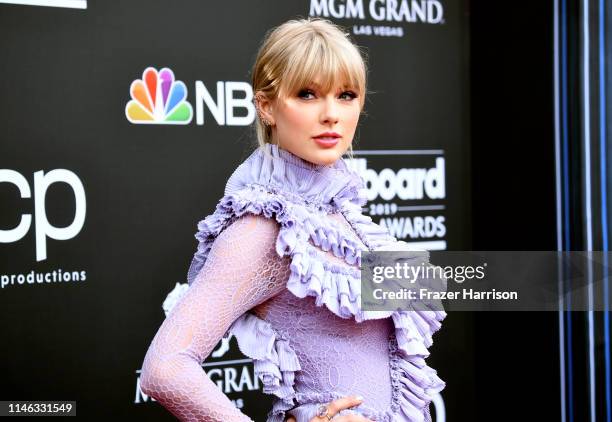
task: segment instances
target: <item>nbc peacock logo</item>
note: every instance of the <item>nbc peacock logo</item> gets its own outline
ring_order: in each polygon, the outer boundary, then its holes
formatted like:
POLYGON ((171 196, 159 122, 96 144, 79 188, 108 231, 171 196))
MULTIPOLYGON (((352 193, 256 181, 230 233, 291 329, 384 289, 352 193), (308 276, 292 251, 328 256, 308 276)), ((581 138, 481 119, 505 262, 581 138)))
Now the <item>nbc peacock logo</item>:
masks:
POLYGON ((190 123, 193 116, 193 110, 191 104, 186 101, 187 95, 186 85, 181 81, 175 80, 173 71, 167 67, 163 68, 158 72, 154 67, 148 67, 144 71, 141 79, 134 80, 131 84, 130 89, 131 100, 126 104, 125 113, 128 120, 134 124, 158 124, 185 125, 190 123))

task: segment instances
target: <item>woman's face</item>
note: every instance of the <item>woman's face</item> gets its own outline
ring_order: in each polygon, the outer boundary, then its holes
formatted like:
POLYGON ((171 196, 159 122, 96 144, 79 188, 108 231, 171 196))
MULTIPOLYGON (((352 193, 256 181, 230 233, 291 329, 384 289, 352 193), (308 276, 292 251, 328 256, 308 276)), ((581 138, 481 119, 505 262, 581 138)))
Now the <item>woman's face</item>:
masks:
POLYGON ((359 94, 356 90, 339 86, 329 92, 322 92, 317 81, 315 81, 297 92, 293 92, 285 99, 278 98, 269 103, 267 108, 260 106, 265 118, 272 123, 272 135, 274 142, 284 149, 303 159, 315 164, 324 165, 331 165, 346 152, 352 142, 360 114, 361 108, 359 94))

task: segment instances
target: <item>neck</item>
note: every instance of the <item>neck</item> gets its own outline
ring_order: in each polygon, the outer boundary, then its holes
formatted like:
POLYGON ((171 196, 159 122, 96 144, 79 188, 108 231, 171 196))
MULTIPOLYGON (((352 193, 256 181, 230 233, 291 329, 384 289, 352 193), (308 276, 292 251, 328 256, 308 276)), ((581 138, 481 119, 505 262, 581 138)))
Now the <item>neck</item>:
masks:
POLYGON ((344 160, 340 158, 330 165, 316 164, 303 159, 286 150, 280 148, 275 144, 266 143, 258 148, 244 163, 239 166, 228 181, 225 194, 239 190, 253 184, 270 187, 272 191, 279 190, 286 192, 291 195, 296 195, 311 203, 338 205, 347 200, 363 205, 366 197, 361 195, 363 183, 358 174, 350 170, 344 160))
POLYGON ((330 164, 320 164, 314 163, 303 158, 293 153, 279 145, 275 143, 266 143, 263 148, 265 152, 274 150, 278 151, 278 155, 285 160, 294 164, 301 165, 304 167, 314 170, 320 169, 339 168, 343 167, 339 162, 342 158, 337 159, 337 160, 330 164))

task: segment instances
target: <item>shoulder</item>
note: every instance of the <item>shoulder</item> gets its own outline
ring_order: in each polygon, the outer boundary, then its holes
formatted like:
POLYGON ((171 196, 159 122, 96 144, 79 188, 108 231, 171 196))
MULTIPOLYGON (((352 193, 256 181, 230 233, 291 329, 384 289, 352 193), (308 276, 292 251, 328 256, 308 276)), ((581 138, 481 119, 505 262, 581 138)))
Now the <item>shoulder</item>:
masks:
POLYGON ((211 253, 220 252, 225 255, 238 254, 244 254, 253 257, 261 255, 272 255, 280 229, 280 225, 274 220, 260 215, 248 214, 244 214, 231 222, 224 228, 214 241, 212 247, 211 253))
POLYGON ((264 234, 276 236, 278 234, 280 227, 279 223, 273 219, 262 216, 262 215, 249 214, 245 214, 239 217, 228 225, 223 231, 220 236, 227 236, 232 234, 241 236, 247 238, 255 236, 259 236, 264 234))

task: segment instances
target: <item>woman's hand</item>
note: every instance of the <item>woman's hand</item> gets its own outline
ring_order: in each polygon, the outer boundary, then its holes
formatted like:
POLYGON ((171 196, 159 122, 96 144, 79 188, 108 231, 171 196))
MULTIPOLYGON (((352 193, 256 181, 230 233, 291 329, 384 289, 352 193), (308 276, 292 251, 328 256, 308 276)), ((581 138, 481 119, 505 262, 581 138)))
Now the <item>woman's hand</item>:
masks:
MULTIPOLYGON (((340 410, 348 409, 357 406, 362 403, 363 399, 358 396, 350 396, 348 397, 343 397, 330 402, 327 406, 327 413, 331 419, 324 417, 315 416, 308 422, 327 422, 331 421, 336 422, 372 422, 371 420, 356 414, 346 415, 334 417, 340 410)), ((289 416, 286 420, 286 422, 297 422, 293 416, 289 416)))

